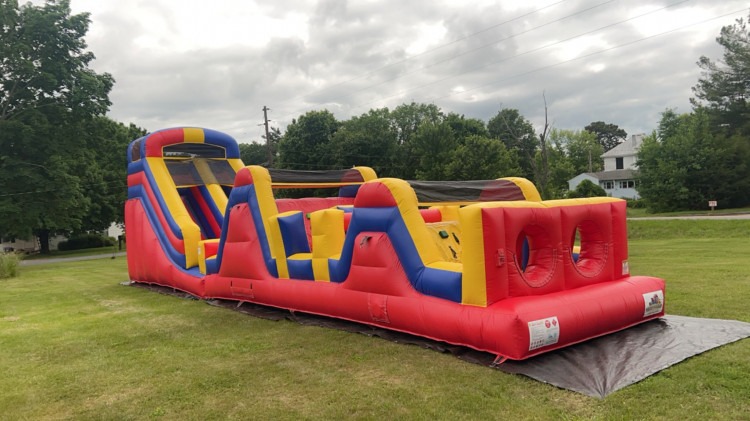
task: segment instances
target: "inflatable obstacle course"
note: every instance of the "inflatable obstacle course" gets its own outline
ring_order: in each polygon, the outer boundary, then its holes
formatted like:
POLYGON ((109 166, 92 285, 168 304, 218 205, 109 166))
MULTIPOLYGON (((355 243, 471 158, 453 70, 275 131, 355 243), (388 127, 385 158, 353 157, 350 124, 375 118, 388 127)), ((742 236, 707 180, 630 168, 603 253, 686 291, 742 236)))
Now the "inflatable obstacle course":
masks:
POLYGON ((368 167, 339 171, 288 171, 241 165, 236 142, 222 133, 196 128, 178 128, 153 133, 130 144, 128 169, 129 197, 126 207, 126 231, 129 244, 128 263, 131 280, 173 287, 200 297, 244 301, 375 325, 492 353, 501 358, 522 359, 642 323, 664 315, 664 282, 659 278, 629 275, 624 200, 605 198, 542 201, 530 181, 517 178, 464 182, 412 182, 391 178, 380 178, 368 167), (325 188, 337 191, 331 197, 275 198, 275 190, 325 188))

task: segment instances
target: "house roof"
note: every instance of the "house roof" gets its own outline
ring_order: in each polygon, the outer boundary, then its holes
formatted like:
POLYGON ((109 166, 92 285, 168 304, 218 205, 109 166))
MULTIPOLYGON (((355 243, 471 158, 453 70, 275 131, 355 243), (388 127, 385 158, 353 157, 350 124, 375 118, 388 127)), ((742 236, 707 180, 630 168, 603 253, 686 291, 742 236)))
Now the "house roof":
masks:
POLYGON ((612 158, 617 157, 632 156, 636 155, 642 143, 643 135, 634 135, 628 140, 624 141, 618 145, 601 155, 602 158, 612 158))
POLYGON ((604 171, 593 173, 584 173, 602 181, 625 180, 629 180, 634 178, 635 174, 635 170, 625 169, 622 170, 604 171))

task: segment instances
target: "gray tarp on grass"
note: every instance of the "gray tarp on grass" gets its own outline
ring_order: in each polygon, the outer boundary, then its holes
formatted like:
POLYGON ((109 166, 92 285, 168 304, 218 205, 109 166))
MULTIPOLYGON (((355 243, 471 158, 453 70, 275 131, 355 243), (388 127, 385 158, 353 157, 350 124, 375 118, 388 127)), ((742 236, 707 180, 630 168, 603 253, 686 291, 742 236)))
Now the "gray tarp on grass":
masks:
MULTIPOLYGON (((221 300, 207 300, 209 304, 232 309, 251 315, 272 320, 292 320, 302 324, 315 325, 380 337, 391 341, 416 345, 441 352, 448 352, 463 360, 495 368, 508 373, 524 375, 539 381, 594 397, 601 398, 693 356, 726 344, 750 337, 750 323, 732 320, 709 319, 670 315, 618 332, 522 361, 507 361, 501 364, 494 364, 495 355, 367 325, 253 304, 221 300)), ((171 289, 144 284, 124 283, 147 288, 173 295, 192 297, 188 294, 175 292, 171 289)))
POLYGON ((603 397, 693 356, 709 350, 750 336, 750 323, 732 320, 710 319, 668 315, 662 318, 622 331, 523 361, 509 361, 499 366, 500 370, 510 373, 522 374, 540 381, 595 397, 603 397))

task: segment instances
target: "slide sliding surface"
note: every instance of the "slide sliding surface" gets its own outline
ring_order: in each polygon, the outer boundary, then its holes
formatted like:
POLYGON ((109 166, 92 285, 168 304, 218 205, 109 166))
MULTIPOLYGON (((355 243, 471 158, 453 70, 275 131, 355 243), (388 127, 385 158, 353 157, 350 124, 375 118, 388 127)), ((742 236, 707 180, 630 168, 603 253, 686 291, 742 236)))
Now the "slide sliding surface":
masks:
POLYGON ((152 230, 158 244, 141 244, 147 249, 138 252, 144 260, 155 253, 162 253, 179 270, 190 271, 198 265, 198 252, 200 240, 220 238, 228 194, 232 190, 235 173, 243 166, 236 141, 227 135, 211 130, 196 128, 177 128, 155 132, 132 142, 128 150, 128 170, 129 200, 138 200, 146 218, 140 218, 148 222, 129 230, 152 230))

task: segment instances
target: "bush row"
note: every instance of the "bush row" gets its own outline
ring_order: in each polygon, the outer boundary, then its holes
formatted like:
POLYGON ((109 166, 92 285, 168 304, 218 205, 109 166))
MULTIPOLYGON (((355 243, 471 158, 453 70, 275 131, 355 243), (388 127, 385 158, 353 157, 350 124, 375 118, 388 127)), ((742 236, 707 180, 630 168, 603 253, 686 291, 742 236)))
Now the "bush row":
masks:
POLYGON ((97 248, 115 245, 115 239, 97 234, 82 234, 71 237, 67 240, 63 241, 58 244, 58 250, 63 251, 76 250, 92 248, 97 248))

